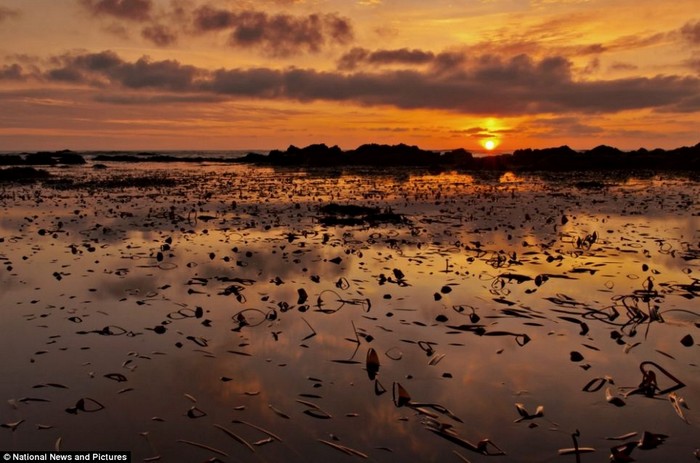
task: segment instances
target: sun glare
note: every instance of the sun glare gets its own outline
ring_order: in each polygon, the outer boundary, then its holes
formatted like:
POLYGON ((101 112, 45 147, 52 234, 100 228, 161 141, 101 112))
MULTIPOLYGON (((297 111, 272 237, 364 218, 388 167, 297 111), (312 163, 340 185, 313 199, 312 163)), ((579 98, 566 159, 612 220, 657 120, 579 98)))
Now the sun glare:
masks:
POLYGON ((484 143, 483 141, 483 145, 486 150, 491 151, 496 147, 496 142, 493 140, 486 140, 484 143))

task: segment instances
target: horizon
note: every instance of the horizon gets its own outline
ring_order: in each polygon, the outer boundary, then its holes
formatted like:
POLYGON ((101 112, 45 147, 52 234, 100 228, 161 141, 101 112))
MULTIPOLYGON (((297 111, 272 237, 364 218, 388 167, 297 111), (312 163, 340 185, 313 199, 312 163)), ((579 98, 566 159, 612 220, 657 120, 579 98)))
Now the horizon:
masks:
POLYGON ((700 142, 696 143, 668 148, 642 146, 631 149, 624 149, 604 143, 598 144, 589 148, 576 148, 567 144, 555 146, 545 146, 537 148, 531 147, 523 147, 511 149, 502 149, 496 148, 489 150, 485 148, 470 150, 462 147, 435 149, 399 142, 395 144, 385 144, 372 142, 362 143, 350 148, 322 142, 299 146, 290 144, 283 148, 204 149, 184 148, 138 149, 91 149, 77 150, 65 147, 53 150, 0 150, 0 155, 27 154, 43 152, 50 153, 58 153, 65 151, 81 154, 90 153, 141 153, 145 154, 156 153, 226 153, 237 152, 242 154, 253 153, 268 154, 273 151, 285 151, 293 146, 300 149, 315 145, 324 145, 330 148, 338 147, 344 152, 353 151, 365 145, 395 146, 400 144, 417 147, 422 150, 443 154, 462 149, 475 156, 496 156, 513 154, 517 151, 532 150, 534 151, 556 149, 567 147, 577 152, 588 152, 600 147, 613 148, 625 153, 645 150, 650 152, 658 150, 669 151, 700 146, 700 142))
POLYGON ((117 151, 270 150, 316 143, 319 138, 348 150, 365 143, 416 145, 424 149, 445 151, 462 148, 473 153, 502 153, 567 145, 582 151, 604 144, 626 151, 640 149, 668 149, 696 145, 700 111, 700 18, 695 1, 683 0, 670 6, 647 0, 473 0, 457 4, 444 0, 424 2, 271 0, 260 1, 156 0, 68 0, 64 2, 5 0, 0 8, 0 151, 117 151))

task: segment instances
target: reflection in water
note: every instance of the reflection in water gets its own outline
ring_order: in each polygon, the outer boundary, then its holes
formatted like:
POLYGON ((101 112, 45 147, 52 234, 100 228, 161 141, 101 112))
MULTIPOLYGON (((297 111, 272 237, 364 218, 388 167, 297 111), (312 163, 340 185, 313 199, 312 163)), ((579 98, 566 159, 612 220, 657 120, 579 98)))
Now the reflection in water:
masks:
POLYGON ((596 460, 606 459, 614 446, 639 461, 688 460, 696 449, 700 376, 698 364, 700 221, 696 203, 700 184, 679 178, 597 179, 506 174, 499 178, 453 174, 331 175, 235 166, 174 166, 159 172, 142 165, 95 171, 85 168, 56 172, 65 179, 45 186, 5 186, 0 197, 0 293, 4 362, 0 390, 9 403, 1 412, 0 449, 131 449, 135 462, 160 455, 164 461, 200 461, 213 456, 225 461, 310 461, 367 457, 376 461, 458 461, 455 451, 474 462, 505 451, 507 461, 546 461, 558 459, 557 450, 572 447, 572 434, 583 447, 596 447, 596 460), (332 203, 373 208, 403 217, 406 222, 323 226, 319 207, 332 203), (151 187, 131 187, 110 177, 137 178, 149 174, 151 187), (668 439, 643 438, 643 432, 667 435, 668 439), (605 439, 630 434, 620 442, 605 439))

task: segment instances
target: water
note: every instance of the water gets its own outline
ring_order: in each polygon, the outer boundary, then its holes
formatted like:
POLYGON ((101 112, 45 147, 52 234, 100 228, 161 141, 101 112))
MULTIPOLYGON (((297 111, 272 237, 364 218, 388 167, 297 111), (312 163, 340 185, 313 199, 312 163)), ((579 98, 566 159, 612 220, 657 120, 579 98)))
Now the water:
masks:
MULTIPOLYGON (((250 153, 267 154, 270 150, 258 150, 254 149, 252 150, 164 150, 152 151, 148 150, 138 151, 78 151, 74 153, 81 155, 88 161, 92 161, 98 156, 135 156, 141 158, 145 158, 149 156, 170 156, 176 158, 202 158, 226 161, 227 160, 240 158, 250 153)), ((3 156, 25 154, 25 152, 0 152, 0 158, 3 156)))
POLYGON ((700 248, 699 182, 681 177, 616 177, 587 179, 577 175, 423 174, 401 169, 388 173, 280 170, 243 166, 110 163, 106 170, 49 168, 60 180, 42 185, 0 185, 0 295, 3 374, 0 383, 0 423, 16 424, 16 430, 0 429, 0 450, 131 450, 135 462, 160 455, 163 461, 312 461, 368 459, 374 461, 461 461, 456 452, 473 462, 487 460, 476 443, 489 438, 488 452, 504 451, 501 461, 575 461, 575 456, 559 456, 557 450, 573 446, 572 433, 579 430, 578 445, 597 449, 581 461, 607 461, 610 448, 622 442, 605 439, 635 432, 625 443, 640 440, 644 430, 669 436, 658 448, 632 450, 635 461, 691 461, 698 442, 700 308, 697 303, 700 248), (332 203, 377 207, 403 216, 406 222, 325 227, 322 206, 332 203), (655 371, 661 391, 674 385, 658 366, 686 385, 674 392, 687 401, 686 423, 674 410, 666 392, 651 398, 629 393, 642 382, 642 370, 655 371), (606 183, 603 189, 576 188, 577 181, 594 179, 606 183), (372 380, 366 361, 372 348, 380 367, 372 380), (518 402, 532 415, 543 405, 544 416, 521 418, 518 402), (626 403, 621 408, 606 400, 606 390, 626 403), (254 452, 218 427, 223 427, 251 445, 254 452), (400 386, 411 396, 408 405, 397 394, 400 386))

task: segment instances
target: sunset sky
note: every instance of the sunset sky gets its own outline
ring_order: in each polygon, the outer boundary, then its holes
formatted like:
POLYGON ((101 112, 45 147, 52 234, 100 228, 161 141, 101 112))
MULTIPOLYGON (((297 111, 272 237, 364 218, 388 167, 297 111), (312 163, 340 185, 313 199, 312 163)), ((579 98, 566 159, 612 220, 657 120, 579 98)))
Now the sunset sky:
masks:
POLYGON ((497 150, 568 145, 578 150, 606 144, 628 149, 694 145, 700 142, 700 18, 698 0, 430 0, 0 0, 0 151, 52 149, 97 150, 216 149, 267 149, 323 143, 351 149, 363 143, 409 143, 428 149, 462 148, 479 153, 490 139, 497 150))

